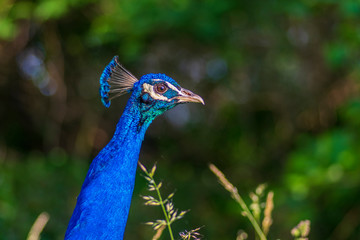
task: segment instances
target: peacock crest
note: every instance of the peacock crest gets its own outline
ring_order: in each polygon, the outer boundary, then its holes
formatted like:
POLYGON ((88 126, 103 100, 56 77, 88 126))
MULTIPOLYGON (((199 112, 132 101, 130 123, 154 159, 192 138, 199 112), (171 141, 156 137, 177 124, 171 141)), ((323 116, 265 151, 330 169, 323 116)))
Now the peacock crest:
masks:
POLYGON ((115 56, 112 60, 106 67, 103 72, 100 78, 100 92, 101 100, 105 107, 109 107, 112 99, 127 93, 130 92, 134 85, 134 83, 139 80, 127 70, 120 64, 118 60, 118 56, 115 56))

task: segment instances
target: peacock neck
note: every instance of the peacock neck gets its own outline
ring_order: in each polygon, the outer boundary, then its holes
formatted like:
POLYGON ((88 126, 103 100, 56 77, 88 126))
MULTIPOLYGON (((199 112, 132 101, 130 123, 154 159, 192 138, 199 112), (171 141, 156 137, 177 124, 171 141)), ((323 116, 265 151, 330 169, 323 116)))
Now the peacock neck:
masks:
POLYGON ((122 144, 129 138, 135 138, 141 142, 143 139, 146 131, 152 120, 144 117, 142 113, 140 108, 139 103, 132 98, 130 98, 120 119, 117 124, 115 132, 112 139, 110 143, 113 141, 117 143, 122 144))
POLYGON ((123 237, 129 211, 134 186, 137 163, 141 146, 146 130, 153 119, 144 119, 140 108, 137 102, 131 97, 118 123, 113 137, 108 144, 97 156, 92 162, 78 198, 77 203, 66 233, 65 239, 122 239, 123 237))

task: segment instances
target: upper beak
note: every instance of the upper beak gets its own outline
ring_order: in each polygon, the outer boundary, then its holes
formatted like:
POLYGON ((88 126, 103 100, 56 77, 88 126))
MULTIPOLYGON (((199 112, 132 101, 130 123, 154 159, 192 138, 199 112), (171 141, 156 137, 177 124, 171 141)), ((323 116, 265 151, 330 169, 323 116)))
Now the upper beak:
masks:
POLYGON ((178 103, 189 103, 187 102, 202 103, 204 106, 205 104, 205 103, 203 99, 198 95, 186 89, 182 88, 180 91, 179 96, 176 96, 175 99, 178 99, 178 103))

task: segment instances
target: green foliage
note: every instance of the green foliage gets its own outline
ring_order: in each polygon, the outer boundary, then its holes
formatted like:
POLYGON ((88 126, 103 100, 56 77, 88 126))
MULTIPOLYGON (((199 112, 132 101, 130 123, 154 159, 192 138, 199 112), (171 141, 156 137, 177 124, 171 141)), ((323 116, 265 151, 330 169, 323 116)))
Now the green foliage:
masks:
POLYGON ((320 187, 325 190, 338 186, 347 186, 352 189, 352 184, 360 180, 359 172, 360 170, 360 165, 356 158, 360 154, 358 145, 359 141, 358 121, 358 117, 360 113, 359 103, 356 99, 340 110, 342 119, 347 123, 346 128, 335 128, 320 135, 315 138, 309 135, 304 135, 299 138, 298 148, 290 156, 287 170, 286 183, 293 194, 300 198, 304 198, 310 194, 310 189, 320 187))
POLYGON ((66 224, 75 204, 75 197, 80 188, 81 184, 86 173, 87 163, 70 159, 62 150, 54 150, 51 155, 46 157, 38 152, 33 152, 20 163, 15 159, 9 158, 1 160, 0 177, 0 225, 1 239, 25 239, 32 225, 36 218, 41 212, 46 211, 49 213, 51 219, 43 233, 43 239, 62 239, 66 229, 66 224))
POLYGON ((13 38, 15 35, 15 27, 13 23, 8 19, 4 18, 5 19, 0 19, 0 35, 2 38, 9 39, 13 38))
POLYGON ((34 16, 39 19, 44 21, 54 18, 58 18, 64 15, 68 10, 68 6, 67 1, 55 0, 44 0, 39 3, 34 10, 34 16))

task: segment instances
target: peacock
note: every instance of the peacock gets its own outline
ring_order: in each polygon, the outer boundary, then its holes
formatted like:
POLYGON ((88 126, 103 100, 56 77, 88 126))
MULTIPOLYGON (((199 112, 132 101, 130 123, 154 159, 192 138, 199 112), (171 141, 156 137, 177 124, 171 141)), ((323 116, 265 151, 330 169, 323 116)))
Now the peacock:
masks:
POLYGON ((65 234, 65 239, 123 239, 124 233, 129 211, 135 180, 136 169, 141 146, 146 130, 155 118, 178 104, 192 102, 204 104, 203 98, 181 87, 176 81, 164 74, 147 74, 138 79, 127 70, 119 63, 118 56, 115 56, 104 70, 100 78, 100 94, 102 103, 108 108, 112 99, 127 93, 131 94, 123 113, 116 126, 115 132, 111 140, 92 161, 78 197, 77 202, 65 234))

